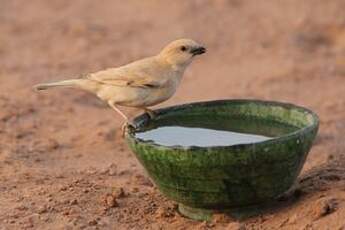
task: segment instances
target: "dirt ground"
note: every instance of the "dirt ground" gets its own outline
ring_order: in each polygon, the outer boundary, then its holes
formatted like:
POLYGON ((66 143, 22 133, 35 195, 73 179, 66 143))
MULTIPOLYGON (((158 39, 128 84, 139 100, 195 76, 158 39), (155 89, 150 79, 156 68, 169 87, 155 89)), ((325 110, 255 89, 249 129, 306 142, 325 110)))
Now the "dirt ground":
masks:
MULTIPOLYGON (((0 225, 0 229, 266 229, 345 229, 345 86, 345 0, 294 0, 284 1, 274 0, 256 1, 244 0, 182 1, 132 0, 128 1, 56 0, 0 0, 0 225), (31 90, 32 85, 40 82, 62 79, 108 67, 118 66, 158 52, 160 48, 170 41, 182 37, 190 37, 205 44, 209 52, 196 60, 186 72, 181 86, 174 97, 158 107, 195 101, 231 98, 252 98, 285 101, 308 107, 319 114, 321 121, 319 134, 296 185, 296 191, 260 216, 240 221, 219 215, 209 223, 190 220, 179 215, 176 210, 176 204, 161 196, 122 139, 120 129, 122 119, 102 103, 87 93, 65 89, 46 92, 39 94, 31 90)), ((133 117, 139 111, 127 110, 133 117)))

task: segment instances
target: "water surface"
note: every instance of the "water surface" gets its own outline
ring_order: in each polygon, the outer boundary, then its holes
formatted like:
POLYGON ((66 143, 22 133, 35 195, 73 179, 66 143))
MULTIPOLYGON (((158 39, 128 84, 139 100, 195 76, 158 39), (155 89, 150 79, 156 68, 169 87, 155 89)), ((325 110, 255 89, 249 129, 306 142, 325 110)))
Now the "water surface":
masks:
POLYGON ((227 146, 241 144, 255 143, 265 141, 281 135, 283 135, 296 130, 296 127, 287 126, 277 122, 268 121, 244 118, 228 118, 212 120, 188 119, 181 120, 163 121, 157 123, 144 130, 140 131, 135 134, 137 138, 146 141, 151 141, 157 144, 165 146, 183 146, 187 147, 192 146, 206 147, 215 146, 227 146))

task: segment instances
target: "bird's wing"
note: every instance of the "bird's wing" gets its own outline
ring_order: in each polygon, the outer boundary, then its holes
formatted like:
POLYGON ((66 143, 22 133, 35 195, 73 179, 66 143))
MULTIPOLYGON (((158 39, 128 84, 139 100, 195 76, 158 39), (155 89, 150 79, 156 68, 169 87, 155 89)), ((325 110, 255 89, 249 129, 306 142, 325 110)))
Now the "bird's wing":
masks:
POLYGON ((86 77, 87 79, 99 82, 99 83, 104 84, 118 86, 136 87, 147 88, 153 88, 158 87, 162 85, 162 82, 159 81, 150 76, 150 75, 143 72, 139 73, 134 73, 130 71, 119 71, 119 69, 109 69, 107 70, 101 71, 96 73, 90 74, 86 77))

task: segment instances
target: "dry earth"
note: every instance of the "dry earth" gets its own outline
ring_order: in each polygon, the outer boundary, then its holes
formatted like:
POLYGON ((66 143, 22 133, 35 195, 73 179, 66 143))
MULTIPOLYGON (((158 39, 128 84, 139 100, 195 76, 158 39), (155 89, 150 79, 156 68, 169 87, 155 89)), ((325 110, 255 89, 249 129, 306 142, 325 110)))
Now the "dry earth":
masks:
MULTIPOLYGON (((345 0, 277 0, 255 1, 244 0, 182 1, 132 0, 128 1, 56 0, 0 0, 0 225, 0 229, 328 229, 345 229, 345 80, 345 0), (319 114, 321 121, 320 132, 297 183, 296 191, 260 216, 240 221, 219 215, 208 223, 189 220, 178 214, 174 203, 165 199, 151 183, 121 137, 120 129, 121 119, 95 98, 83 92, 68 90, 55 90, 40 94, 33 92, 31 86, 39 82, 67 78, 78 74, 120 65, 155 53, 168 42, 179 37, 191 37, 205 44, 209 52, 197 60, 186 73, 182 85, 175 96, 162 106, 194 101, 229 98, 254 98, 292 102, 312 109, 319 114)), ((138 111, 128 110, 128 114, 135 115, 138 111)))

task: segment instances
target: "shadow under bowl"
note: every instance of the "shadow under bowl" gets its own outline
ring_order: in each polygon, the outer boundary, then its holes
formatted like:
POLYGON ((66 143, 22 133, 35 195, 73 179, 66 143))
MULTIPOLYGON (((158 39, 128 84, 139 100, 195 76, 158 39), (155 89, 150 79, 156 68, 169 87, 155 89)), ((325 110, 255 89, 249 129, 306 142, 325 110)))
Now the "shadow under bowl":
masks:
MULTIPOLYGON (((178 203, 180 213, 193 219, 202 220, 209 220, 214 212, 231 212, 236 216, 235 210, 241 210, 245 215, 253 211, 253 206, 257 207, 273 200, 288 190, 293 184, 301 170, 318 130, 319 121, 317 115, 310 110, 290 104, 275 102, 252 100, 221 100, 195 103, 175 106, 156 110, 157 116, 151 120, 146 113, 133 119, 137 129, 129 128, 126 133, 126 140, 132 150, 160 191, 167 197, 178 203), (270 130, 277 122, 297 128, 293 131, 285 134, 262 142, 224 146, 201 147, 195 146, 165 146, 137 138, 135 134, 138 130, 144 130, 154 125, 162 125, 173 122, 177 125, 182 124, 186 121, 198 128, 200 118, 214 120, 221 118, 230 119, 236 117, 243 117, 264 120, 270 130)), ((226 123, 223 130, 227 130, 226 123)), ((243 126, 243 131, 248 127, 243 126)))

